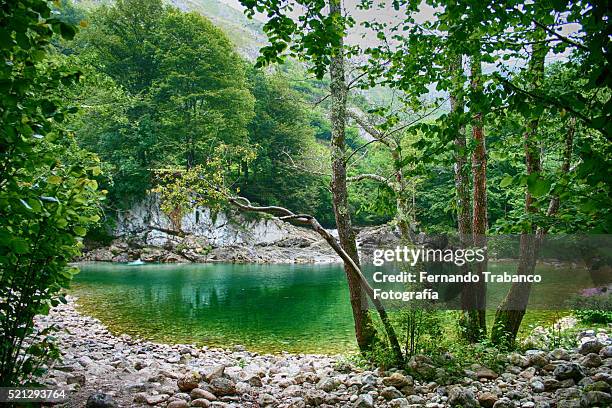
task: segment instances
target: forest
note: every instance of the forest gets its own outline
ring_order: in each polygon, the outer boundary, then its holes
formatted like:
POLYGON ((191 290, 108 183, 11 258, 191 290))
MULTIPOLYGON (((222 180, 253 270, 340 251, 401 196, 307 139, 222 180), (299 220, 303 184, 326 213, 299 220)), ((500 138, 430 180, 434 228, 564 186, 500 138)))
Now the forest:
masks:
MULTIPOLYGON (((395 1, 238 0, 233 6, 260 28, 264 42, 255 55, 243 52, 237 39, 200 12, 185 10, 184 3, 156 0, 76 1, 15 0, 2 2, 0 38, 4 63, 1 68, 0 191, 0 385, 30 384, 45 371, 46 362, 61 355, 50 334, 34 325, 35 317, 66 301, 66 291, 78 269, 71 263, 90 242, 110 242, 115 215, 154 193, 160 197, 163 212, 174 222, 196 207, 265 215, 315 231, 342 261, 357 345, 363 359, 382 367, 406 367, 421 340, 434 337, 442 319, 455 328, 460 344, 509 350, 516 348, 531 289, 531 282, 514 282, 500 304, 488 310, 482 305, 486 284, 468 285, 461 294, 464 309, 450 315, 424 309, 389 310, 376 298, 359 253, 355 234, 366 227, 386 225, 397 232, 403 244, 412 245, 425 235, 454 235, 464 247, 485 247, 489 237, 513 234, 521 241, 516 273, 533 275, 542 242, 547 236, 606 236, 612 228, 610 186, 612 179, 610 37, 610 6, 602 1, 395 1)), ((609 302, 589 310, 609 323, 612 318, 609 302)), ((469 273, 489 275, 486 256, 469 273)))

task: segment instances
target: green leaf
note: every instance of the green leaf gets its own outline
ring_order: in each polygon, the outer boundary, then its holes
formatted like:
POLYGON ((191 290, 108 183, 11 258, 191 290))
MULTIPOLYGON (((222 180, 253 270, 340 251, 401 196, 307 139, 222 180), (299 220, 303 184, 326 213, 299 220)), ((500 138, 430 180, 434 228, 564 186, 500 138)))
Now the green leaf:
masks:
POLYGON ((76 34, 76 29, 73 25, 63 22, 59 22, 59 27, 60 33, 62 37, 63 38, 67 40, 72 40, 76 34))
POLYGON ((29 252, 29 245, 27 241, 23 239, 14 239, 11 243, 13 250, 16 254, 24 254, 29 252))
POLYGON ((549 192, 552 183, 548 180, 541 177, 536 174, 535 173, 536 177, 531 177, 535 174, 531 174, 527 179, 527 183, 528 191, 535 197, 539 197, 543 196, 549 192))
POLYGON ((58 185, 62 182, 62 178, 56 175, 53 175, 48 177, 47 181, 49 184, 58 185))
POLYGON ((512 184, 512 183, 514 179, 513 177, 508 175, 501 180, 500 184, 500 188, 504 188, 507 187, 512 184))
POLYGON ((85 228, 80 226, 77 226, 73 228, 75 234, 79 236, 85 236, 86 234, 86 230, 85 228))

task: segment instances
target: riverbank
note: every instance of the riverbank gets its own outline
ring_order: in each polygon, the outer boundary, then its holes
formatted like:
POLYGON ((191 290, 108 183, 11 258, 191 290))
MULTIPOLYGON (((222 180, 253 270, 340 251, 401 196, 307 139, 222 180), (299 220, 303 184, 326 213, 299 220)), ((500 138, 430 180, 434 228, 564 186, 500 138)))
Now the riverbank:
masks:
MULTIPOLYGON (((56 335, 63 360, 50 369, 46 381, 50 386, 70 389, 70 398, 64 407, 142 407, 151 406, 175 408, 196 407, 275 407, 294 408, 310 406, 367 408, 374 407, 390 408, 411 407, 440 408, 450 406, 497 408, 575 407, 604 406, 612 402, 610 387, 612 383, 612 341, 604 331, 587 331, 580 334, 580 348, 572 350, 557 349, 550 352, 534 350, 502 357, 506 365, 503 372, 496 372, 486 367, 475 366, 465 371, 465 377, 458 382, 444 380, 444 370, 437 369, 436 381, 418 381, 403 371, 385 372, 357 367, 340 356, 290 354, 268 355, 252 353, 239 346, 229 349, 218 349, 185 345, 167 345, 138 340, 125 335, 115 337, 98 320, 78 313, 74 306, 75 299, 70 298, 69 303, 53 309, 49 315, 36 318, 39 326, 54 324, 60 329, 56 335)), ((412 358, 409 365, 415 372, 434 369, 426 357, 412 358)))
MULTIPOLYGON (((284 224, 272 219, 267 225, 274 225, 276 229, 274 233, 270 233, 271 226, 259 234, 244 238, 229 240, 210 240, 201 235, 188 234, 183 237, 157 231, 155 235, 142 233, 115 238, 109 245, 102 245, 93 242, 84 248, 83 255, 76 261, 116 262, 127 262, 140 261, 152 263, 211 263, 215 262, 238 263, 293 264, 322 263, 342 263, 341 259, 323 238, 311 230, 284 224)), ((383 246, 392 246, 399 242, 399 235, 394 229, 387 225, 362 228, 357 235, 357 243, 362 260, 370 260, 374 249, 383 246)))
MULTIPOLYGON (((170 220, 160 209, 156 197, 151 196, 129 210, 118 213, 114 228, 110 229, 104 241, 87 241, 82 256, 74 261, 121 262, 143 261, 149 263, 212 263, 217 262, 236 263, 291 264, 326 263, 340 263, 341 259, 319 234, 307 228, 293 225, 268 216, 251 216, 233 211, 214 213, 205 208, 194 210, 184 215, 178 225, 170 220)), ((360 228, 357 232, 357 242, 362 260, 369 260, 374 248, 392 246, 399 242, 399 231, 389 225, 360 228)), ((335 230, 329 230, 332 235, 336 235, 335 230)))

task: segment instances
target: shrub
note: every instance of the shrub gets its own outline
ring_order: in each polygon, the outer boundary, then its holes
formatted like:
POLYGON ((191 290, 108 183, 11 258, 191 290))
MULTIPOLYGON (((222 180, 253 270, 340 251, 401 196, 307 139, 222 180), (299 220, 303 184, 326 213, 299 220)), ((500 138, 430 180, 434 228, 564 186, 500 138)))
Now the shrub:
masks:
POLYGON ((0 134, 0 386, 29 385, 35 383, 45 364, 59 354, 53 343, 52 328, 37 330, 34 326, 34 315, 45 313, 64 299, 60 294, 76 271, 67 265, 79 251, 86 227, 99 220, 97 201, 101 199, 94 176, 101 174, 97 156, 81 151, 61 125, 67 115, 74 112, 57 93, 57 89, 78 79, 80 73, 47 58, 46 50, 55 32, 70 40, 76 31, 74 27, 51 17, 49 2, 41 0, 23 0, 5 3, 0 12, 0 25, 4 33, 0 48, 3 61, 11 61, 0 66, 0 109, 3 124, 0 134))
POLYGON ((607 288, 591 288, 583 291, 582 295, 571 299, 569 303, 572 309, 572 312, 581 322, 589 324, 603 324, 612 323, 612 296, 607 288))

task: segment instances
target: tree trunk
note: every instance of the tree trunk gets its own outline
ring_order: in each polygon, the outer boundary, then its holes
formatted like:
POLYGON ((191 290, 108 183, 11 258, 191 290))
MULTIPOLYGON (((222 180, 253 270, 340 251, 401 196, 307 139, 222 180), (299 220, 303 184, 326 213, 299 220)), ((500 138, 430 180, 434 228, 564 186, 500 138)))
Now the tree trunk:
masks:
POLYGON ((401 166, 401 157, 397 148, 393 148, 391 152, 393 163, 394 161, 396 183, 393 183, 396 196, 396 219, 400 233, 401 239, 406 242, 414 243, 414 237, 412 231, 412 227, 414 223, 414 210, 411 204, 410 200, 407 196, 409 188, 407 180, 404 176, 402 167, 401 166))
MULTIPOLYGON (((451 122, 454 129, 455 137, 454 141, 455 149, 454 177, 455 183, 455 195, 457 211, 457 223, 459 239, 462 248, 469 248, 473 241, 471 236, 472 230, 472 205, 470 195, 470 183, 468 163, 468 156, 465 131, 465 127, 457 123, 459 117, 464 111, 465 103, 460 93, 459 84, 450 94, 451 116, 451 122)), ((462 328, 462 336, 469 341, 477 341, 480 336, 480 319, 477 306, 478 287, 472 284, 466 284, 462 286, 461 299, 462 313, 458 323, 462 328)), ((462 73, 462 56, 453 57, 449 69, 450 73, 456 76, 455 80, 458 84, 462 82, 459 77, 462 73)), ((465 263, 462 267, 462 273, 466 275, 469 271, 469 265, 465 263)))
MULTIPOLYGON (((345 137, 347 90, 345 77, 344 62, 343 41, 341 38, 330 61, 331 121, 331 139, 332 173, 331 187, 334 213, 341 247, 359 267, 359 260, 354 232, 352 226, 348 200, 345 154, 346 152, 345 137)), ((370 351, 375 341, 375 331, 371 317, 368 311, 368 299, 361 286, 361 282, 357 278, 352 266, 345 262, 344 266, 350 294, 350 299, 355 325, 356 340, 361 351, 370 351)), ((330 0, 330 15, 341 16, 341 5, 340 0, 330 0)))
MULTIPOLYGON (((474 246, 481 248, 486 247, 487 215, 487 189, 486 168, 487 164, 486 149, 486 143, 483 126, 483 113, 477 108, 472 115, 472 136, 476 145, 472 156, 473 198, 472 234, 474 246)), ((479 282, 469 289, 470 299, 466 299, 471 307, 471 319, 473 323, 469 330, 470 340, 475 341, 479 340, 486 335, 486 284, 482 273, 487 270, 487 257, 484 261, 476 263, 474 273, 480 277, 479 282)), ((482 93, 482 76, 480 56, 474 55, 471 62, 471 85, 475 93, 482 93)))
MULTIPOLYGON (((509 347, 513 346, 526 310, 531 289, 531 283, 514 283, 498 308, 490 340, 495 344, 509 347)), ((519 263, 517 269, 517 275, 530 275, 534 273, 543 231, 538 231, 537 226, 533 223, 521 233, 520 242, 519 263)), ((539 145, 537 138, 537 130, 539 123, 539 117, 535 117, 529 120, 524 136, 525 158, 527 176, 541 172, 541 161, 539 145)), ((548 48, 541 44, 535 44, 533 49, 528 68, 532 79, 532 88, 540 87, 544 74, 544 62, 548 48)), ((533 215, 538 210, 533 205, 533 197, 527 188, 525 198, 525 212, 533 215)))

